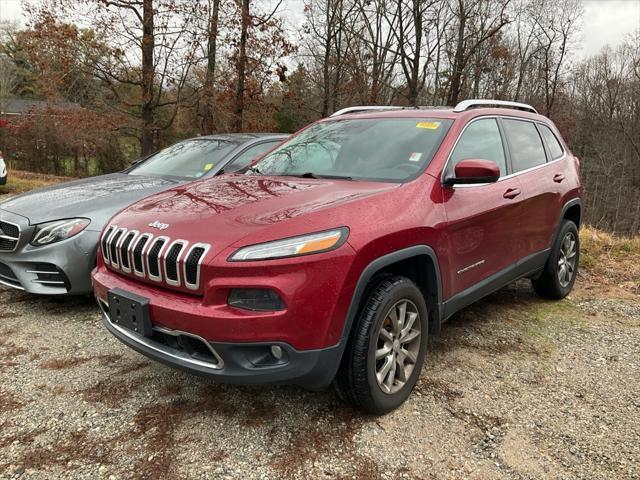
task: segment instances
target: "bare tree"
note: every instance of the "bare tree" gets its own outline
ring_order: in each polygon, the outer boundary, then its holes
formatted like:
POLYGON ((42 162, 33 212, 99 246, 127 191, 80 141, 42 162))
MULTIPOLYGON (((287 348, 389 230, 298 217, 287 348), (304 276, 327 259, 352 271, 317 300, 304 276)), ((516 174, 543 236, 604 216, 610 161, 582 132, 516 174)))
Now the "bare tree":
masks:
POLYGON ((407 90, 407 98, 410 105, 417 106, 420 94, 425 84, 429 67, 433 60, 433 54, 439 43, 435 42, 431 44, 431 49, 426 42, 429 36, 425 36, 425 31, 431 28, 435 22, 439 22, 441 7, 444 3, 439 0, 395 0, 395 14, 394 21, 389 23, 395 37, 402 71, 405 79, 407 90), (436 14, 430 20, 425 17, 430 10, 434 10, 436 14))
POLYGON ((554 2, 548 0, 541 5, 541 9, 547 9, 546 13, 536 19, 542 60, 541 71, 542 80, 544 84, 544 91, 545 111, 546 115, 550 115, 555 102, 558 89, 563 73, 563 69, 566 65, 565 61, 569 51, 570 44, 577 32, 576 25, 582 16, 583 8, 581 0, 565 0, 561 2, 554 2))
POLYGON ((447 105, 455 105, 459 99, 465 70, 469 61, 483 43, 494 36, 510 21, 506 13, 510 0, 462 0, 455 0, 452 10, 457 22, 455 30, 455 52, 453 58, 451 76, 447 101, 447 105))
POLYGON ((141 126, 121 127, 139 138, 142 154, 148 154, 155 149, 158 132, 171 126, 185 90, 184 86, 194 62, 195 46, 188 27, 193 21, 197 11, 195 4, 187 0, 44 0, 37 4, 26 4, 33 23, 47 19, 54 19, 61 24, 65 21, 72 20, 87 27, 106 42, 98 43, 91 40, 92 36, 86 36, 86 53, 81 60, 84 70, 97 78, 107 86, 118 101, 118 108, 122 114, 132 114, 141 119, 141 126), (157 114, 162 108, 163 114, 162 119, 157 114))
POLYGON ((217 51, 219 24, 220 0, 211 0, 207 36, 207 64, 203 90, 204 90, 202 102, 203 103, 201 132, 204 134, 210 134, 214 132, 214 107, 215 85, 215 78, 217 58, 217 51))
POLYGON ((305 22, 302 29, 306 42, 304 46, 303 55, 308 59, 310 71, 318 71, 320 75, 315 81, 321 93, 319 114, 324 118, 332 111, 336 109, 345 81, 348 55, 352 47, 353 38, 348 35, 353 28, 355 5, 347 0, 305 0, 305 22))

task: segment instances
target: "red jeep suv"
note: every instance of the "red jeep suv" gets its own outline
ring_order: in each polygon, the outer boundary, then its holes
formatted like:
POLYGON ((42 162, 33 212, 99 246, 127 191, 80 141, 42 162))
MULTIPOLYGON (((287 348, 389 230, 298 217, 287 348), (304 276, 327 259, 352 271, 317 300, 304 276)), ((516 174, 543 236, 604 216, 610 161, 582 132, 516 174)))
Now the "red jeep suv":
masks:
POLYGON ((186 184, 141 200, 113 217, 103 232, 97 269, 93 273, 95 292, 107 329, 129 347, 161 362, 230 383, 294 383, 310 389, 322 389, 333 383, 341 398, 374 414, 390 411, 407 399, 419 376, 427 349, 427 336, 460 309, 517 279, 529 277, 536 292, 550 298, 564 298, 572 288, 578 269, 581 199, 579 164, 551 121, 527 105, 500 101, 466 100, 452 109, 384 107, 351 107, 304 128, 242 173, 186 184))

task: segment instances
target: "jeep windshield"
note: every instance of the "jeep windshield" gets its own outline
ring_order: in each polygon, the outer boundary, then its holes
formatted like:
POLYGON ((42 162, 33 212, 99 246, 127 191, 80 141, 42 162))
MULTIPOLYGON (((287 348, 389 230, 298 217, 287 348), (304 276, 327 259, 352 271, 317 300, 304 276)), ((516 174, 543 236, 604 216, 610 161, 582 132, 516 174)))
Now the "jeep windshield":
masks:
POLYGON ((127 173, 135 175, 150 175, 189 178, 200 178, 211 170, 242 142, 238 142, 221 139, 194 139, 177 143, 154 154, 133 167, 127 173))
POLYGON ((375 119, 354 119, 334 120, 318 123, 306 129, 267 155, 249 169, 247 174, 306 177, 311 178, 335 178, 380 181, 402 182, 416 177, 432 159, 453 120, 429 118, 379 118, 375 119))

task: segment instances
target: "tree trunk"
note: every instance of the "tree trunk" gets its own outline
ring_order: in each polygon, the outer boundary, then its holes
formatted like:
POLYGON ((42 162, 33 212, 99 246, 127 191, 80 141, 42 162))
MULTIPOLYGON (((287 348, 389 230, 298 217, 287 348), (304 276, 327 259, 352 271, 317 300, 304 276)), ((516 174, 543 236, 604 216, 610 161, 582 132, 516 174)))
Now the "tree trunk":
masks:
POLYGON ((241 30, 237 68, 237 80, 235 104, 235 117, 234 128, 236 132, 241 132, 243 128, 244 98, 245 86, 246 64, 247 64, 246 47, 250 17, 250 0, 241 0, 241 30))
POLYGON ((153 104, 154 84, 154 65, 153 61, 155 41, 154 36, 154 19, 153 0, 143 0, 143 26, 142 49, 142 117, 143 126, 142 128, 141 145, 142 155, 144 156, 153 152, 154 148, 154 108, 153 104))
POLYGON ((459 2, 459 20, 458 35, 451 82, 447 101, 447 105, 451 106, 455 106, 458 102, 461 84, 461 79, 464 67, 464 38, 466 23, 466 15, 464 2, 461 0, 459 2))
POLYGON ((412 106, 418 106, 418 99, 421 88, 420 81, 420 64, 422 52, 422 36, 423 32, 422 3, 418 0, 414 0, 412 4, 412 19, 414 24, 415 36, 415 53, 411 65, 411 78, 409 84, 409 101, 412 106))
POLYGON ((326 26, 327 31, 326 36, 324 39, 324 60, 322 68, 323 76, 322 110, 321 115, 322 118, 328 117, 329 113, 330 89, 330 64, 333 27, 331 11, 332 5, 327 1, 325 16, 326 26))
POLYGON ((215 128, 214 119, 215 71, 216 67, 218 26, 219 10, 220 0, 213 0, 212 9, 210 19, 208 37, 207 66, 204 88, 204 99, 203 117, 201 129, 201 134, 212 134, 215 128))

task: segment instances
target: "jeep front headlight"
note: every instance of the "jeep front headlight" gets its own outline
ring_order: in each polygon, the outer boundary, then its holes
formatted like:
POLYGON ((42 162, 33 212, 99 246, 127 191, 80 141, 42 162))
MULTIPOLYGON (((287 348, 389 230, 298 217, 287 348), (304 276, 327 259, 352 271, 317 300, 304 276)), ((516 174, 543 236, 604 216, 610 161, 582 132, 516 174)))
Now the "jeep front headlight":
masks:
POLYGON ((342 227, 336 229, 305 235, 269 242, 254 245, 241 248, 231 255, 228 261, 246 261, 274 259, 292 257, 325 252, 336 249, 342 245, 347 239, 349 232, 347 227, 342 227))

